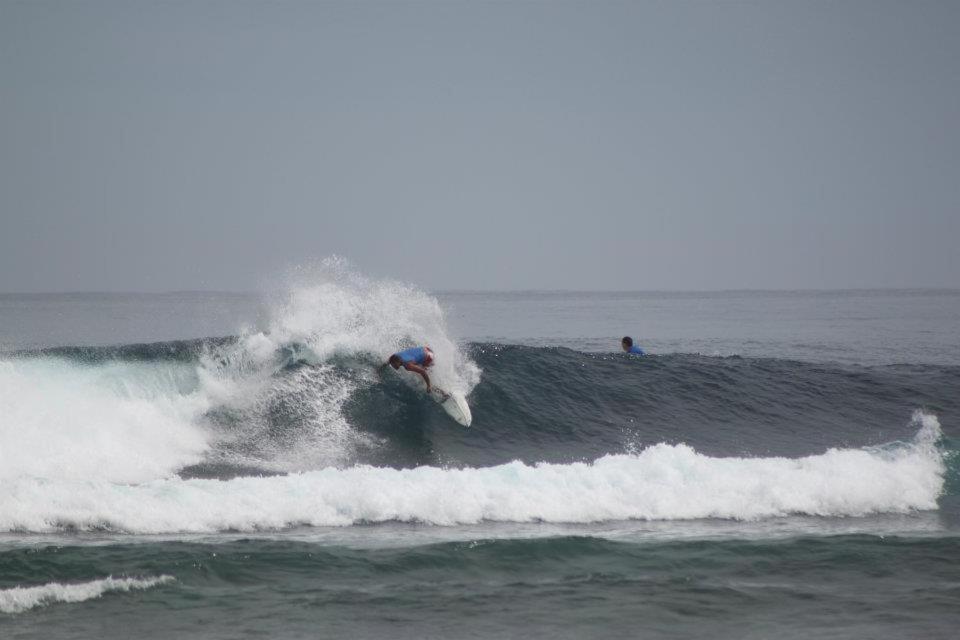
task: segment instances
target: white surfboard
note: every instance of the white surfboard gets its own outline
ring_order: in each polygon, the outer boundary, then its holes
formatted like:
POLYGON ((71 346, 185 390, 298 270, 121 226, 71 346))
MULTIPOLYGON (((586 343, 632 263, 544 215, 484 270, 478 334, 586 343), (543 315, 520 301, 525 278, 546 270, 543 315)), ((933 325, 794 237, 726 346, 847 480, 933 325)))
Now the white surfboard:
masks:
POLYGON ((465 427, 469 427, 472 422, 472 416, 471 411, 463 395, 458 393, 450 393, 433 386, 430 396, 444 409, 447 414, 457 422, 465 427))

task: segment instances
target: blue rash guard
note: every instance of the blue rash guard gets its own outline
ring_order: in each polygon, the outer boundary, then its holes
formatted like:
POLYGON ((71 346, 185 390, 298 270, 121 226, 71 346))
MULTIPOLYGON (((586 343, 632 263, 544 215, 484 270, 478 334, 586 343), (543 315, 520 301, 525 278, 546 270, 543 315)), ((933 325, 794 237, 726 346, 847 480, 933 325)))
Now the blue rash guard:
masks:
POLYGON ((643 356, 646 353, 638 346, 635 345, 630 347, 627 353, 639 355, 643 356))
POLYGON ((403 364, 416 364, 424 367, 427 358, 425 348, 423 347, 412 347, 399 352, 395 354, 400 358, 403 364))

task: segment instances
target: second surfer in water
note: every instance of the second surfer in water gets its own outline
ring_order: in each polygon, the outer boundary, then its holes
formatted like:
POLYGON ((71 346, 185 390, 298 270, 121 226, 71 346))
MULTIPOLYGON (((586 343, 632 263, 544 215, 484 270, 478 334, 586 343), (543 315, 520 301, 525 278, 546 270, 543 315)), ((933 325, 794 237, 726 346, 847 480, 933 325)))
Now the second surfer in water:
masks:
POLYGON ((412 371, 421 375, 426 385, 428 394, 432 389, 431 382, 426 369, 432 365, 434 361, 434 356, 432 350, 426 346, 409 348, 391 355, 386 363, 378 368, 378 374, 387 366, 391 366, 397 371, 401 366, 408 371, 412 371))
POLYGON ((628 353, 642 356, 646 354, 641 347, 634 345, 633 339, 628 336, 624 336, 621 341, 621 346, 622 350, 628 353))

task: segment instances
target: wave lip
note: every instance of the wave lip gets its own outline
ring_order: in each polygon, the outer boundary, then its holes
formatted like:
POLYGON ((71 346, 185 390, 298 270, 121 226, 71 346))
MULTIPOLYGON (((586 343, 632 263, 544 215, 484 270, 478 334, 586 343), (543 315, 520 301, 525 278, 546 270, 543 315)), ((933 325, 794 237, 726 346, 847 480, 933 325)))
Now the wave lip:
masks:
POLYGON ((716 518, 748 521, 792 515, 842 517, 936 509, 944 484, 944 453, 935 445, 941 436, 937 417, 917 412, 914 417, 919 432, 910 442, 865 449, 836 449, 803 458, 716 458, 703 455, 686 445, 657 444, 636 454, 607 455, 589 463, 527 465, 518 461, 493 467, 453 469, 431 467, 396 469, 363 465, 269 477, 243 477, 230 480, 168 479, 137 485, 119 485, 101 481, 84 483, 15 481, 0 496, 0 531, 114 530, 132 533, 162 533, 275 530, 296 526, 338 526, 396 521, 448 526, 475 524, 485 521, 509 522, 588 523, 624 520, 686 520, 716 518))
POLYGON ((98 598, 108 592, 128 592, 132 590, 143 590, 175 581, 174 577, 167 575, 151 578, 115 578, 111 576, 105 578, 77 584, 64 584, 55 582, 33 587, 17 587, 0 590, 0 612, 11 614, 21 613, 37 607, 59 602, 66 603, 76 603, 98 598))

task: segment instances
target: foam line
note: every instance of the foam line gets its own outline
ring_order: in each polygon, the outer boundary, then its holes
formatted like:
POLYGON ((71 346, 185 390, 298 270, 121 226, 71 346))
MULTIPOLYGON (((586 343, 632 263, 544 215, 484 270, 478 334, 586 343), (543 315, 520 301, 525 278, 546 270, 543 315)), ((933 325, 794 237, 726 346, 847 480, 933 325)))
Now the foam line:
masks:
POLYGON ((34 608, 60 602, 65 603, 76 603, 98 598, 109 592, 128 592, 132 590, 144 590, 159 585, 169 583, 175 580, 172 576, 163 575, 155 578, 116 578, 110 577, 77 584, 64 584, 55 582, 33 587, 17 587, 0 590, 0 612, 11 614, 21 613, 34 608))
POLYGON ((935 416, 916 414, 921 429, 911 442, 870 449, 832 449, 820 455, 798 458, 717 458, 705 456, 685 445, 658 444, 636 454, 608 455, 590 463, 528 465, 518 462, 487 468, 446 469, 429 466, 403 470, 365 466, 334 468, 276 477, 244 477, 227 481, 166 479, 137 485, 120 485, 103 482, 38 482, 27 479, 5 484, 0 492, 0 530, 50 532, 66 528, 82 530, 105 529, 135 533, 156 533, 272 530, 301 525, 334 526, 395 521, 450 526, 492 521, 515 522, 585 523, 624 520, 680 520, 710 518, 752 520, 789 515, 853 516, 935 509, 943 488, 945 468, 942 452, 935 446, 941 431, 935 416))

